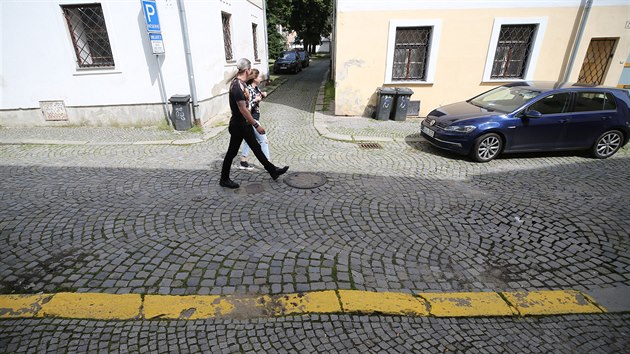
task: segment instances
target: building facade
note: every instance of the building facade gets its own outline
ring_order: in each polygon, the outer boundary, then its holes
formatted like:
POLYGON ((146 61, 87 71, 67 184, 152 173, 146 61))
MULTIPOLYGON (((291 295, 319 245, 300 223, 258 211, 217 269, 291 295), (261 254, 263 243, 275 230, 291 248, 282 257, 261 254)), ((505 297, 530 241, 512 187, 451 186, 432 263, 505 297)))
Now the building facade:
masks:
POLYGON ((337 0, 335 10, 333 70, 336 87, 335 110, 336 115, 372 115, 378 98, 376 89, 380 87, 406 87, 414 90, 411 101, 420 101, 419 116, 425 116, 433 109, 443 105, 467 99, 504 83, 522 80, 563 81, 618 86, 630 48, 630 4, 624 0, 554 0, 542 1, 488 0, 484 1, 454 0, 438 1, 404 0, 378 1, 337 0))
POLYGON ((175 94, 191 95, 197 104, 193 112, 198 122, 202 123, 229 110, 227 98, 227 81, 235 71, 236 61, 242 57, 249 58, 262 73, 268 74, 264 0, 223 0, 203 1, 181 0, 102 0, 95 2, 75 0, 24 1, 18 0, 2 0, 0 4, 1 41, 0 120, 1 126, 92 125, 145 126, 163 123, 169 110, 168 99, 175 94), (144 8, 145 3, 155 8, 148 14, 151 21, 157 21, 159 31, 149 37, 147 21, 144 8))

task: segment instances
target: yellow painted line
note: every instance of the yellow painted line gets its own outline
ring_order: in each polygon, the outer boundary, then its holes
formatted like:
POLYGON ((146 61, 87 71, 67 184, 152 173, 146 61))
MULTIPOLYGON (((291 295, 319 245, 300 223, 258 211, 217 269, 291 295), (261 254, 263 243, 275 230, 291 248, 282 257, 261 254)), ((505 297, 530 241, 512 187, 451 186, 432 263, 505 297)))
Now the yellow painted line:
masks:
POLYGON ((140 317, 140 309, 142 304, 142 300, 140 294, 126 294, 120 295, 96 293, 59 293, 54 295, 50 301, 43 305, 40 312, 41 316, 46 317, 80 318, 93 319, 132 319, 140 317))
POLYGON ((344 312, 349 312, 372 313, 376 312, 385 314, 400 315, 404 315, 427 316, 429 313, 425 301, 412 295, 403 293, 383 292, 379 293, 375 292, 350 290, 339 290, 339 294, 344 312))
POLYGON ((420 293, 416 296, 404 293, 345 290, 324 291, 279 295, 230 295, 226 296, 200 295, 175 296, 169 295, 147 295, 143 298, 138 294, 117 295, 94 293, 69 293, 26 295, 0 295, 0 318, 25 318, 48 317, 119 320, 134 319, 171 319, 242 318, 271 317, 317 313, 376 313, 407 316, 466 317, 552 315, 599 313, 607 311, 596 303, 592 299, 578 291, 570 290, 559 290, 520 292, 502 292, 420 293))
POLYGON ((595 305, 593 301, 587 296, 577 291, 571 290, 551 290, 549 291, 511 292, 502 292, 503 296, 524 316, 529 315, 545 315, 568 314, 597 313, 606 312, 595 305))
POLYGON ((42 304, 47 303, 53 295, 49 294, 47 295, 41 294, 39 295, 0 295, 0 318, 26 318, 37 317, 41 309, 42 304))
POLYGON ((166 318, 167 319, 203 319, 213 317, 219 317, 232 311, 234 306, 224 299, 219 296, 200 296, 196 295, 184 296, 158 295, 147 295, 144 299, 144 303, 143 312, 146 319, 166 318))
POLYGON ((517 314, 497 293, 489 292, 465 292, 461 293, 420 293, 419 296, 426 300, 429 304, 429 310, 431 315, 438 317, 462 317, 485 316, 512 316, 517 314))
POLYGON ((284 316, 293 314, 316 313, 341 313, 341 308, 337 295, 334 290, 326 291, 305 293, 291 294, 273 297, 271 301, 267 306, 267 312, 273 316, 284 316))

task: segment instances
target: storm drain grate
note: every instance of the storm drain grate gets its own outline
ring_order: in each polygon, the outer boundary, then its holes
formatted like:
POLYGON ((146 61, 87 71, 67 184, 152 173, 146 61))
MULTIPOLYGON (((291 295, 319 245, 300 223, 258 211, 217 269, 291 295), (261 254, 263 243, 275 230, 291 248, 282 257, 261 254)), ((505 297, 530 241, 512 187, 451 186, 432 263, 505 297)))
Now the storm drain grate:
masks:
POLYGON ((380 149, 383 147, 378 143, 358 143, 359 147, 363 149, 380 149))

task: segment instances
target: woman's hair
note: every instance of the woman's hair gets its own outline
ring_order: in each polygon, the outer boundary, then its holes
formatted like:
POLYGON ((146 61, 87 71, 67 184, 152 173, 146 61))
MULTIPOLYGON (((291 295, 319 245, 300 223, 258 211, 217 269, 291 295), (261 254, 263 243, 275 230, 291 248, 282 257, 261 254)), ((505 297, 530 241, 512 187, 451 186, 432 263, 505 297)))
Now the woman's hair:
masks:
POLYGON ((255 68, 251 70, 251 74, 248 77, 246 81, 247 84, 249 85, 258 77, 260 72, 259 71, 259 70, 255 68))
POLYGON ((237 72, 232 75, 231 76, 226 82, 228 84, 232 82, 238 75, 246 70, 251 68, 251 61, 246 58, 243 58, 239 59, 236 66, 237 72))

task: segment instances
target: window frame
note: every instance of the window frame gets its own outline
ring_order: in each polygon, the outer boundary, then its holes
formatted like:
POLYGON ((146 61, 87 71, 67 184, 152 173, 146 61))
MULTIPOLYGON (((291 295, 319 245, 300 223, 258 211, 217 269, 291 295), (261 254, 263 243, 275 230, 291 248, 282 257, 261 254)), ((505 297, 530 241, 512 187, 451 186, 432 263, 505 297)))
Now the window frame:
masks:
POLYGON ((78 74, 86 74, 100 72, 114 72, 119 64, 120 58, 116 61, 116 47, 115 43, 112 39, 113 34, 110 30, 108 12, 106 11, 107 5, 100 2, 96 2, 92 3, 66 4, 59 4, 64 24, 70 45, 70 51, 72 54, 75 69, 78 74), (105 27, 106 35, 111 57, 112 65, 96 66, 82 66, 80 62, 81 60, 76 45, 77 45, 75 35, 73 32, 73 26, 70 24, 66 15, 66 9, 74 9, 89 6, 99 6, 101 10, 103 22, 105 27))
POLYGON ((389 23, 388 44, 386 70, 384 84, 433 84, 435 79, 435 75, 437 64, 437 60, 442 30, 442 21, 439 19, 431 19, 427 20, 391 20, 389 23), (404 28, 407 27, 431 27, 430 44, 428 50, 426 69, 426 80, 392 80, 395 47, 396 43, 396 32, 398 28, 404 28))
POLYGON ((224 44, 224 58, 226 63, 230 63, 235 62, 233 39, 232 14, 221 10, 221 24, 222 32, 223 36, 222 37, 224 44), (227 25, 229 41, 230 41, 229 46, 231 58, 228 58, 228 54, 227 51, 228 45, 226 42, 226 33, 225 31, 226 27, 224 24, 224 16, 226 16, 228 23, 227 25))
POLYGON ((258 48, 258 24, 253 22, 252 23, 252 33, 253 43, 254 61, 256 62, 260 62, 260 60, 258 48))
POLYGON ((538 17, 534 18, 495 18, 493 25, 492 36, 491 34, 482 81, 485 82, 510 82, 527 81, 532 80, 539 57, 545 32, 546 32, 548 17, 538 17), (533 39, 530 55, 526 64, 525 74, 523 78, 505 78, 499 79, 495 78, 491 78, 492 70, 501 29, 503 25, 536 25, 536 32, 533 39))

